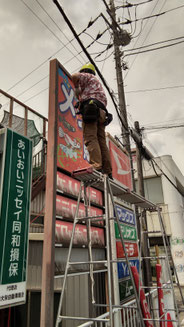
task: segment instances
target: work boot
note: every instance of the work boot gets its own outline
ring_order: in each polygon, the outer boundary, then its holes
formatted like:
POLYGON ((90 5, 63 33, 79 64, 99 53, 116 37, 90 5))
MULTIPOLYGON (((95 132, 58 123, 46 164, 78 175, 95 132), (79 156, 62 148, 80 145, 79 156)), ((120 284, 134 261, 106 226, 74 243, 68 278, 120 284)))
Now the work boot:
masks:
POLYGON ((113 177, 111 172, 109 175, 108 173, 108 178, 112 180, 113 180, 113 177))

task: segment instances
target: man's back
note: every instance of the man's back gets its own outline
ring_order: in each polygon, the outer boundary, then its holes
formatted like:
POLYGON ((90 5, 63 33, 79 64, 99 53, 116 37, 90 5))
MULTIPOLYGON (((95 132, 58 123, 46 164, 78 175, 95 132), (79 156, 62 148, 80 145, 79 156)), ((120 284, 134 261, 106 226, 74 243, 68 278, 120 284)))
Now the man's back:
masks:
POLYGON ((80 101, 83 101, 92 98, 96 99, 104 104, 105 108, 107 105, 107 99, 105 93, 101 84, 97 78, 93 75, 88 73, 79 73, 77 74, 78 78, 78 81, 77 86, 80 91, 79 92, 80 101))

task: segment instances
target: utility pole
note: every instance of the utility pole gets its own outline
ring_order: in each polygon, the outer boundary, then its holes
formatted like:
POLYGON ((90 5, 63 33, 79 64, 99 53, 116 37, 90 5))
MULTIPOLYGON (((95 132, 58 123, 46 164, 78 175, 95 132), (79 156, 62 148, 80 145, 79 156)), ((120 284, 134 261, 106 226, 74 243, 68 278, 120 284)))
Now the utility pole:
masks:
POLYGON ((119 26, 116 21, 116 15, 115 11, 114 0, 110 0, 110 11, 107 5, 105 0, 104 0, 104 4, 105 4, 108 12, 111 17, 112 23, 112 28, 114 39, 114 43, 115 63, 117 82, 118 91, 119 105, 119 110, 122 122, 121 129, 122 133, 123 143, 128 154, 129 154, 130 160, 133 188, 135 192, 135 184, 133 170, 133 164, 131 151, 129 133, 127 117, 126 104, 125 98, 124 87, 122 71, 121 62, 120 45, 124 45, 129 43, 130 42, 130 38, 119 26))
MULTIPOLYGON (((143 149, 142 142, 142 137, 138 121, 134 122, 135 131, 137 134, 136 150, 137 168, 138 191, 138 193, 144 197, 145 197, 144 184, 143 174, 142 163, 142 156, 143 158, 142 151, 142 147, 143 149)), ((142 224, 142 230, 143 231, 139 230, 139 239, 142 243, 142 256, 147 258, 150 257, 150 253, 148 245, 148 235, 146 232, 148 231, 147 224, 146 212, 144 212, 142 224), (141 232, 143 232, 142 238, 141 236, 141 232)), ((151 268, 150 261, 150 259, 143 260, 143 275, 144 285, 147 286, 151 286, 152 281, 151 274, 151 268)))
MULTIPOLYGON (((132 174, 133 188, 135 192, 135 183, 133 171, 133 164, 130 143, 128 124, 127 117, 126 105, 123 79, 121 63, 120 45, 124 45, 124 40, 125 36, 127 37, 118 25, 116 21, 116 15, 115 11, 114 0, 110 0, 110 12, 105 1, 104 0, 107 10, 112 20, 112 27, 114 39, 115 61, 117 81, 118 90, 119 104, 120 115, 124 124, 121 126, 122 132, 123 142, 126 149, 130 157, 131 168, 132 174)), ((142 166, 142 161, 140 148, 136 142, 138 160, 137 158, 138 171, 138 175, 139 191, 140 195, 145 196, 144 191, 143 177, 142 166)), ((150 285, 151 279, 151 272, 150 263, 147 259, 143 267, 143 274, 145 285, 150 285)), ((148 257, 149 251, 147 242, 148 238, 146 233, 143 233, 143 244, 142 248, 144 248, 144 256, 148 257)), ((140 138, 140 131, 139 126, 137 121, 136 130, 140 138)), ((145 224, 144 226, 147 230, 146 218, 145 216, 145 224)), ((139 223, 137 220, 138 225, 138 229, 141 233, 139 223)), ((138 210, 136 207, 136 215, 138 218, 138 210)), ((142 147, 142 139, 140 142, 142 147)))

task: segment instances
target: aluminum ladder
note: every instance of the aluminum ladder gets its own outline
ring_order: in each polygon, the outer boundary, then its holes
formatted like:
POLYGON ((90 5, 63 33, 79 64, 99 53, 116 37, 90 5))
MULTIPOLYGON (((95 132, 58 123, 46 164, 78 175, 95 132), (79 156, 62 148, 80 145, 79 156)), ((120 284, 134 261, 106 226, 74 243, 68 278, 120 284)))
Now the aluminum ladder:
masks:
MULTIPOLYGON (((108 178, 108 176, 96 171, 91 168, 78 170, 73 172, 73 177, 81 181, 76 210, 73 224, 73 228, 69 246, 68 253, 60 298, 55 326, 58 327, 63 320, 78 320, 86 322, 99 322, 103 323, 103 326, 108 326, 115 327, 113 316, 113 312, 118 310, 116 307, 115 311, 112 301, 112 264, 109 227, 111 218, 117 222, 121 241, 125 256, 126 261, 130 274, 130 276, 134 290, 138 312, 139 326, 143 327, 145 326, 140 305, 139 295, 136 290, 133 276, 130 268, 130 264, 122 233, 118 215, 114 200, 114 196, 132 204, 134 204, 144 209, 152 208, 154 205, 141 196, 131 191, 127 188, 123 187, 118 183, 108 178), (89 261, 84 263, 89 263, 89 271, 92 285, 91 289, 92 299, 93 301, 93 265, 96 264, 101 263, 101 261, 93 261, 92 255, 90 231, 91 223, 92 219, 104 219, 105 223, 106 243, 106 255, 107 259, 103 262, 107 267, 108 285, 108 298, 109 302, 107 306, 109 309, 109 317, 103 318, 70 317, 61 315, 65 290, 67 282, 67 278, 69 275, 69 269, 71 265, 79 264, 79 262, 70 262, 76 225, 78 222, 86 220, 88 243, 88 255, 89 261), (105 214, 101 217, 97 216, 93 217, 88 216, 88 204, 86 188, 92 186, 104 192, 105 206, 105 214), (86 217, 78 218, 79 209, 79 204, 82 197, 82 192, 84 188, 84 201, 86 217), (110 217, 109 206, 109 200, 112 203, 114 211, 114 217, 110 217)), ((122 308, 119 305, 119 310, 122 308)))

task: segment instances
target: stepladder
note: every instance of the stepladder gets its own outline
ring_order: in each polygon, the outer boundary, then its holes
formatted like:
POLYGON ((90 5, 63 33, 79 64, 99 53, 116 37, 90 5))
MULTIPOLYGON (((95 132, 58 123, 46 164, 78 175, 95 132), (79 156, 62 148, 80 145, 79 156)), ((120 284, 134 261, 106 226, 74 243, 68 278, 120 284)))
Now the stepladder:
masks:
MULTIPOLYGON (((117 327, 122 326, 122 312, 127 311, 127 318, 123 319, 123 326, 130 326, 127 324, 131 323, 131 326, 156 326, 159 320, 153 316, 149 318, 145 317, 141 306, 140 293, 144 286, 141 286, 141 278, 139 281, 137 289, 131 266, 131 262, 126 249, 124 237, 122 231, 116 206, 114 201, 115 197, 120 198, 134 205, 135 204, 147 211, 153 204, 122 186, 116 182, 109 179, 108 176, 102 174, 91 169, 84 169, 73 172, 74 177, 80 180, 80 188, 75 215, 73 223, 73 227, 66 262, 65 271, 63 277, 63 282, 58 309, 56 323, 55 327, 62 326, 62 322, 68 322, 67 326, 70 326, 70 321, 76 321, 76 326, 108 326, 117 327), (104 306, 104 313, 99 316, 95 316, 95 310, 91 310, 91 314, 87 317, 79 316, 67 316, 62 314, 63 310, 63 302, 70 274, 70 268, 76 265, 84 265, 88 265, 89 273, 89 300, 93 309, 99 306, 104 306), (134 315, 130 319, 131 310, 128 306, 124 306, 118 301, 117 296, 118 291, 115 285, 114 268, 117 264, 118 260, 113 257, 113 240, 112 225, 116 222, 119 232, 122 247, 124 252, 126 264, 128 268, 135 297, 134 308, 134 315), (76 225, 85 222, 87 230, 88 258, 85 262, 72 261, 73 242, 75 237, 76 225), (94 260, 93 257, 91 231, 93 225, 93 221, 99 221, 103 226, 105 234, 106 246, 105 248, 106 256, 105 260, 94 260), (95 294, 95 281, 94 274, 98 273, 98 265, 104 265, 106 277, 106 304, 102 304, 96 303, 95 294), (104 193, 104 213, 100 216, 94 216, 90 215, 90 196, 89 187, 93 186, 104 193), (84 201, 85 211, 85 217, 80 217, 79 212, 80 201, 84 201)), ((159 219, 163 227, 162 217, 158 209, 159 219)), ((173 304, 176 311, 176 315, 178 315, 176 303, 173 304)), ((165 240, 164 229, 162 231, 165 240)), ((168 259, 168 254, 166 250, 166 256, 168 259)), ((167 262, 169 264, 169 258, 167 262)))

